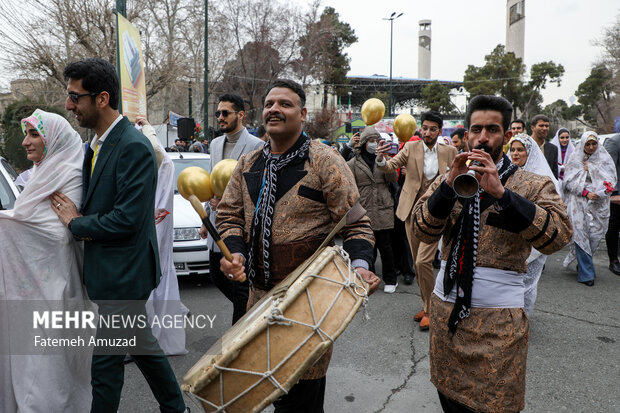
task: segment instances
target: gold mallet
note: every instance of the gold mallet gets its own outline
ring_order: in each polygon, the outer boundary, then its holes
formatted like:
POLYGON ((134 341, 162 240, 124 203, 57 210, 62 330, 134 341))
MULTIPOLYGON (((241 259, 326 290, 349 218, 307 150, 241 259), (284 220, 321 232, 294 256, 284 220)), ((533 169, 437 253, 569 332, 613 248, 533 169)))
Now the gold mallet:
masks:
MULTIPOLYGON (((209 173, 200 167, 188 167, 179 174, 177 181, 177 187, 179 192, 183 198, 187 199, 200 217, 202 222, 205 226, 224 256, 229 262, 233 262, 233 257, 217 231, 209 219, 205 210, 201 202, 205 202, 211 199, 214 195, 211 184, 209 173)), ((240 281, 245 281, 245 278, 240 281)))

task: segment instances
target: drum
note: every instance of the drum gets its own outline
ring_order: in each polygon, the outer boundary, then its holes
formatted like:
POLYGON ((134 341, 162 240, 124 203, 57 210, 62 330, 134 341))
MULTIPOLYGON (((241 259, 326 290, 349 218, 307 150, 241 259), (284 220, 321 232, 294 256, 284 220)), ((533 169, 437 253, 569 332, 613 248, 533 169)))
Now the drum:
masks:
POLYGON ((305 372, 324 354, 352 320, 360 307, 366 304, 369 286, 351 266, 349 256, 340 246, 322 248, 299 267, 265 296, 241 319, 197 362, 184 377, 182 389, 196 399, 207 412, 258 412, 291 389, 305 372))

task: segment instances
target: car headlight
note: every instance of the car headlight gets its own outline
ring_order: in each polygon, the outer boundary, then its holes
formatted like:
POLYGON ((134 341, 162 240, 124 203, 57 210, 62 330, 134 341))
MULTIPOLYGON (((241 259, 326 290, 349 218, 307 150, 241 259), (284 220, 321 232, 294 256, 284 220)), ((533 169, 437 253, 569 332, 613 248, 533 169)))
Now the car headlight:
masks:
POLYGON ((200 239, 199 230, 200 232, 200 227, 191 227, 189 228, 174 228, 174 241, 185 241, 196 240, 200 239))

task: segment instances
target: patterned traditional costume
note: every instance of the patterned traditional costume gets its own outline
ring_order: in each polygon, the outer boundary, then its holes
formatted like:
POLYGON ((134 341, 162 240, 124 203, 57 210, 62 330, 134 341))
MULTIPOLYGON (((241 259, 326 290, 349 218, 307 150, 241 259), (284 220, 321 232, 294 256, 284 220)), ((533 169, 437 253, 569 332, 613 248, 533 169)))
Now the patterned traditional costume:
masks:
POLYGON ((515 167, 504 155, 498 163, 498 172, 505 189, 505 195, 498 201, 483 191, 479 199, 457 199, 453 189, 445 183, 446 175, 436 180, 414 208, 414 234, 424 242, 433 242, 443 235, 442 266, 437 278, 432 301, 430 337, 431 381, 444 396, 476 411, 491 412, 510 412, 522 410, 524 406, 526 361, 530 326, 524 310, 524 274, 526 270, 526 260, 533 246, 545 255, 557 251, 569 242, 572 231, 564 206, 551 180, 515 167), (467 225, 471 225, 471 230, 466 231, 467 225))

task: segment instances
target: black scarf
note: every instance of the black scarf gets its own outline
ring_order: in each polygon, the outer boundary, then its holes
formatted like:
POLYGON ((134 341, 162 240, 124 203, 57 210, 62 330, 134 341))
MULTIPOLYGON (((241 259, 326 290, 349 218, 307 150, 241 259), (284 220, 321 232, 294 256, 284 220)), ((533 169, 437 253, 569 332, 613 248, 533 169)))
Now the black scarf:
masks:
POLYGON ((297 158, 302 158, 307 157, 310 144, 310 139, 302 133, 302 137, 290 149, 280 156, 275 156, 271 152, 271 148, 270 141, 264 146, 262 156, 265 161, 262 184, 253 219, 251 228, 250 245, 248 256, 248 278, 252 284, 256 276, 256 263, 259 241, 259 237, 262 244, 265 285, 269 285, 271 265, 270 251, 271 245, 273 216, 275 211, 276 195, 279 172, 297 158))
POLYGON ((376 157, 376 154, 372 154, 365 149, 367 148, 362 148, 360 153, 362 158, 367 165, 368 165, 370 169, 374 174, 374 169, 376 157))
MULTIPOLYGON (((473 276, 476 265, 477 250, 480 225, 481 200, 488 204, 489 195, 483 192, 481 187, 479 195, 466 199, 458 198, 463 205, 462 211, 457 219, 451 234, 451 248, 446 265, 443 284, 444 294, 448 296, 456 283, 456 301, 448 322, 449 329, 454 333, 459 322, 470 315, 473 276)), ((497 164, 498 172, 501 183, 505 186, 506 180, 519 168, 504 155, 497 164)))

